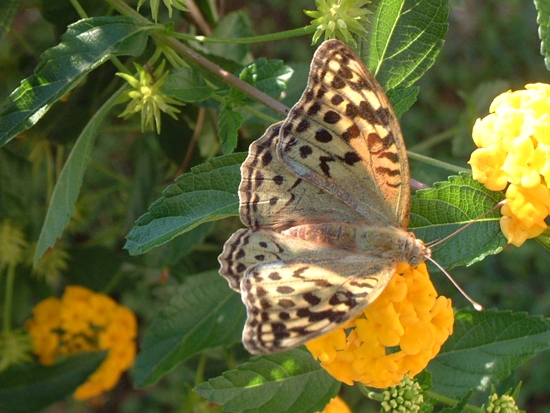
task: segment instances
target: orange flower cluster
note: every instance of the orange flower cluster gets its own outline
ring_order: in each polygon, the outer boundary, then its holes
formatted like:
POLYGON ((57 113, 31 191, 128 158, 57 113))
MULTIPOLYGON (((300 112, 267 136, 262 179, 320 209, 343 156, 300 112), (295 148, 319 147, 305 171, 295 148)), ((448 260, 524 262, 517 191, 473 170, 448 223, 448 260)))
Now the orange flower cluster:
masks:
POLYGON ((26 326, 32 341, 35 353, 42 364, 53 364, 58 355, 69 355, 83 352, 108 350, 107 357, 97 370, 73 393, 76 399, 83 400, 112 389, 118 381, 122 373, 132 365, 136 354, 136 345, 137 323, 135 315, 128 308, 119 305, 109 297, 79 286, 68 286, 61 299, 50 297, 37 304, 33 310, 33 318, 27 321, 26 326))
POLYGON ((490 115, 476 121, 472 133, 473 140, 478 147, 472 154, 469 162, 472 168, 472 177, 491 190, 498 191, 506 189, 506 203, 501 210, 503 216, 500 222, 502 231, 509 243, 520 247, 527 239, 539 236, 547 226, 544 220, 550 212, 550 85, 539 83, 526 85, 524 90, 506 92, 496 97, 490 107, 490 115))
POLYGON ((405 375, 412 377, 422 371, 438 353, 442 345, 453 331, 454 315, 450 299, 442 296, 438 297, 427 272, 426 265, 423 263, 415 268, 405 264, 399 264, 396 273, 380 296, 358 317, 346 325, 326 335, 306 343, 307 348, 328 372, 338 380, 351 385, 356 381, 371 387, 383 388, 400 383, 405 375))

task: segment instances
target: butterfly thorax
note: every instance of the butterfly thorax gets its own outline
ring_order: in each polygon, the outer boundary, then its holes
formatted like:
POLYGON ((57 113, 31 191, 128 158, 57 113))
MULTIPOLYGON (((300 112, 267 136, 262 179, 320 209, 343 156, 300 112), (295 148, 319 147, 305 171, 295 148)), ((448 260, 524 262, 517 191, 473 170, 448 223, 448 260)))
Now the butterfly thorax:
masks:
POLYGON ((292 227, 282 232, 282 235, 301 239, 323 247, 329 247, 342 250, 346 250, 355 253, 369 255, 375 254, 380 257, 416 265, 430 257, 431 251, 423 242, 410 233, 401 228, 390 226, 356 225, 344 223, 323 223, 321 224, 305 224, 292 227))

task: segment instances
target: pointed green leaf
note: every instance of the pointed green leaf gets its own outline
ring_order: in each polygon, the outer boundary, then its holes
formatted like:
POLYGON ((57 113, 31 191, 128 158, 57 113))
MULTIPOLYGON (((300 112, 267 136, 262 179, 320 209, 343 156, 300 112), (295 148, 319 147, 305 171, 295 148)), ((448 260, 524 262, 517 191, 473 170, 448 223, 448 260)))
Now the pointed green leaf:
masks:
POLYGON ((432 391, 452 397, 462 396, 471 389, 483 391, 510 375, 512 371, 539 352, 550 348, 550 321, 541 317, 533 317, 523 313, 490 310, 479 312, 470 310, 457 312, 453 335, 447 340, 437 357, 431 361, 428 367, 433 379, 432 391))
POLYGON ((487 255, 499 253, 507 243, 501 231, 499 222, 501 216, 499 210, 494 211, 482 217, 486 213, 496 206, 503 198, 502 193, 491 191, 472 179, 470 175, 465 173, 458 176, 450 176, 448 181, 436 183, 433 188, 417 191, 412 201, 411 208, 411 221, 409 225, 409 230, 413 231, 417 237, 426 243, 443 239, 471 221, 477 221, 460 233, 432 249, 432 255, 444 268, 449 269, 459 265, 468 265, 481 260, 487 255))
POLYGON ((430 68, 443 45, 443 40, 448 28, 447 22, 449 11, 448 0, 398 0, 394 1, 383 1, 376 3, 377 7, 370 19, 368 30, 369 34, 368 39, 360 42, 361 55, 368 64, 369 69, 376 77, 385 90, 401 87, 409 87, 417 80, 430 68))
POLYGON ((99 366, 105 358, 106 352, 86 353, 71 356, 51 366, 44 366, 37 363, 26 363, 14 366, 0 374, 0 411, 7 413, 27 413, 39 411, 46 407, 71 395, 99 366))
POLYGON ((56 241, 62 234, 74 212, 74 207, 80 191, 85 171, 91 160, 91 153, 99 127, 125 89, 124 86, 111 96, 94 115, 81 133, 71 151, 63 167, 51 197, 50 202, 33 257, 33 265, 37 265, 38 261, 47 250, 55 245, 56 241))
POLYGON ((239 153, 211 159, 177 178, 174 183, 164 190, 162 196, 150 206, 149 211, 138 219, 135 226, 127 236, 127 241, 124 247, 133 255, 141 254, 170 240, 202 223, 238 215, 239 199, 237 193, 240 180, 240 166, 247 154, 239 153))
POLYGON ((22 81, 20 86, 9 96, 7 103, 0 108, 0 146, 2 146, 18 134, 34 125, 46 112, 50 106, 68 92, 91 71, 107 60, 110 55, 131 55, 136 56, 142 53, 146 44, 148 31, 155 27, 142 27, 129 18, 121 16, 104 17, 106 16, 81 20, 69 26, 59 45, 49 49, 41 55, 41 61, 33 75, 22 81))
POLYGON ((541 53, 544 57, 545 64, 547 69, 550 70, 550 47, 549 49, 550 41, 550 2, 547 0, 535 0, 534 2, 538 13, 537 18, 537 22, 539 25, 539 37, 541 41, 541 53))
POLYGON ((227 281, 220 276, 217 271, 211 271, 188 278, 184 284, 177 287, 171 295, 171 299, 152 324, 145 332, 141 345, 141 350, 134 365, 135 371, 134 383, 138 388, 154 383, 186 359, 206 349, 221 346, 228 346, 240 341, 246 315, 246 311, 239 296, 228 287, 227 281))
POLYGON ((242 124, 243 120, 243 115, 235 109, 233 105, 225 105, 219 113, 219 134, 222 148, 222 152, 226 155, 232 153, 237 145, 238 137, 238 131, 242 124))
POLYGON ((237 369, 224 372, 222 376, 210 380, 197 386, 194 390, 201 396, 212 402, 223 405, 224 411, 236 411, 246 413, 312 413, 321 411, 324 407, 338 392, 341 383, 328 374, 312 356, 309 352, 301 349, 295 349, 277 354, 253 358, 250 362, 240 365, 237 369))
POLYGON ((388 91, 387 96, 391 103, 395 113, 399 118, 404 113, 416 102, 419 91, 419 87, 409 87, 407 88, 399 88, 388 91))

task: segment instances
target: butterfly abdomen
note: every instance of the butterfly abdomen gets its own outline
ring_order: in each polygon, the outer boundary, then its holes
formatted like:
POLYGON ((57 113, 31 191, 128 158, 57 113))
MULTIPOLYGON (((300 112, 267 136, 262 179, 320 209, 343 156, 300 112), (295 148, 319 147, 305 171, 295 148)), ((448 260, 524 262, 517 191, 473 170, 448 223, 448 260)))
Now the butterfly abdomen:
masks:
POLYGON ((282 235, 300 239, 322 246, 327 246, 343 250, 353 251, 357 250, 357 230, 352 225, 344 223, 324 223, 320 224, 309 224, 297 225, 281 232, 282 235))

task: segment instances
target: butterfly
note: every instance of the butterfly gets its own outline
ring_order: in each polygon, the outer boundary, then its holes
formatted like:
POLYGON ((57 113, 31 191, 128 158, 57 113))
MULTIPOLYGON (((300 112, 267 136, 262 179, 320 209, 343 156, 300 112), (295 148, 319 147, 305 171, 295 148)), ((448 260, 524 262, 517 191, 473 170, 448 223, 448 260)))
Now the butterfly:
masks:
POLYGON ((395 272, 398 262, 406 262, 415 265, 430 257, 430 249, 406 230, 409 220, 410 205, 409 168, 404 141, 397 118, 382 88, 352 49, 338 40, 327 40, 319 47, 313 57, 307 87, 285 120, 270 126, 262 137, 251 144, 248 156, 242 165, 239 192, 241 221, 247 228, 238 230, 230 237, 218 259, 221 265, 220 274, 227 279, 231 288, 240 293, 247 310, 247 318, 242 336, 245 348, 252 354, 274 353, 292 348, 329 332, 354 318, 379 296, 395 272))

